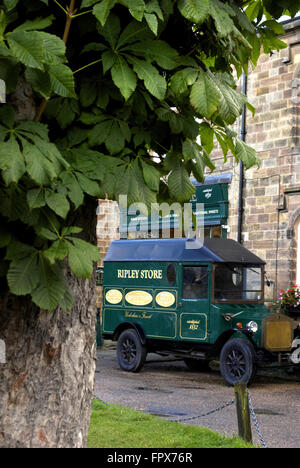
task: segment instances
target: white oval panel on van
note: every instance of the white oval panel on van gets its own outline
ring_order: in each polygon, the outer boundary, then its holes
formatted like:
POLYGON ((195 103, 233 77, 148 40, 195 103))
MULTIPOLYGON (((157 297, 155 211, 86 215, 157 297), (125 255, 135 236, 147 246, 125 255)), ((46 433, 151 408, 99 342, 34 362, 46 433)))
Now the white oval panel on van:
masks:
POLYGON ((159 306, 164 307, 170 307, 175 303, 175 299, 174 295, 167 291, 162 291, 156 295, 156 302, 159 306))
POLYGON ((145 306, 151 303, 153 299, 152 295, 145 291, 142 291, 136 290, 134 291, 128 292, 125 297, 127 303, 137 306, 145 306))
POLYGON ((106 296, 105 294, 106 301, 110 303, 111 304, 119 304, 122 300, 122 294, 119 290, 115 289, 110 289, 112 290, 107 291, 106 296))

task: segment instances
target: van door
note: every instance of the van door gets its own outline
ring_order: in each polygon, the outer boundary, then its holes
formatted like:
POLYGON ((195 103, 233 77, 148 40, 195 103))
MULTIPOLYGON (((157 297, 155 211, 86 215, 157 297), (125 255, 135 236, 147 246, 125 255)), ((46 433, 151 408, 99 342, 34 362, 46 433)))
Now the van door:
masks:
POLYGON ((179 324, 180 322, 179 338, 186 341, 208 342, 209 333, 210 292, 211 288, 210 281, 210 271, 211 269, 209 265, 187 265, 182 264, 182 271, 181 305, 179 324))

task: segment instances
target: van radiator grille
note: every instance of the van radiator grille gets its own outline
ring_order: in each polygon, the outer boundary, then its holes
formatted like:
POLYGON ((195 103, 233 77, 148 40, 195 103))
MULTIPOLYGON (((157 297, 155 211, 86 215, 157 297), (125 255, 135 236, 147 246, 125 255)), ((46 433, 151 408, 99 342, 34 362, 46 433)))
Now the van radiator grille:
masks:
POLYGON ((291 349, 292 337, 292 330, 291 323, 287 321, 283 321, 267 321, 265 325, 265 348, 271 351, 288 351, 291 349))

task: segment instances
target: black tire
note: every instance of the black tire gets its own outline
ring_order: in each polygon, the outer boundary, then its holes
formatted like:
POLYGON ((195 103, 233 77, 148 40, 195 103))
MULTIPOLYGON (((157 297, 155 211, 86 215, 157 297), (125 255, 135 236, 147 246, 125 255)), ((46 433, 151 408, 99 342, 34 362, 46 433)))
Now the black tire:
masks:
POLYGON ((183 360, 185 361, 184 362, 189 369, 193 371, 202 372, 210 372, 211 370, 211 368, 209 366, 209 361, 201 360, 187 358, 183 360))
POLYGON ((146 358, 147 352, 146 347, 142 345, 141 341, 137 333, 134 329, 127 329, 121 333, 117 342, 117 358, 120 368, 128 372, 139 372, 143 366, 146 358))
POLYGON ((300 364, 296 365, 295 365, 293 369, 296 380, 296 381, 300 381, 300 364))
POLYGON ((220 370, 223 377, 228 384, 232 386, 237 383, 244 383, 250 385, 255 377, 256 373, 255 354, 254 349, 251 343, 242 339, 233 338, 226 342, 221 351, 220 360, 220 370))

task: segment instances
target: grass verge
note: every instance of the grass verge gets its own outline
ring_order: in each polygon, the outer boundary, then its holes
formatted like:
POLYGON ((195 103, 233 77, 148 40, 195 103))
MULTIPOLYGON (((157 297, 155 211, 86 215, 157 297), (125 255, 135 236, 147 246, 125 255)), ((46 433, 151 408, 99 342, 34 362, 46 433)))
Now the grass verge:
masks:
POLYGON ((214 432, 206 428, 185 425, 163 420, 158 417, 147 414, 117 405, 108 406, 94 399, 88 442, 88 448, 249 448, 253 446, 246 443, 238 437, 230 438, 214 432))

